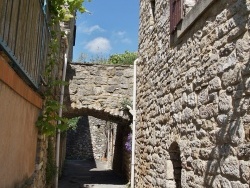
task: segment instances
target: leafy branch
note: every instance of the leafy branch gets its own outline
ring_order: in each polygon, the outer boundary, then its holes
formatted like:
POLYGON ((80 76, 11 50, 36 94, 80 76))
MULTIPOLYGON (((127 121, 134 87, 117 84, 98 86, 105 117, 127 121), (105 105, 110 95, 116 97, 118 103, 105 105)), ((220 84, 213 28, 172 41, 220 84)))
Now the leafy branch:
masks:
MULTIPOLYGON (((69 19, 74 17, 76 11, 78 11, 81 13, 82 13, 86 12, 86 8, 83 6, 81 5, 83 4, 85 0, 49 0, 49 10, 52 16, 53 21, 57 22, 58 21, 68 21, 69 19)), ((87 1, 90 2, 90 0, 87 1)))
POLYGON ((86 11, 85 7, 81 6, 84 0, 49 0, 48 3, 51 18, 50 23, 51 38, 49 44, 48 61, 45 67, 44 77, 48 82, 45 89, 44 94, 44 101, 43 112, 41 116, 37 119, 36 125, 41 131, 43 133, 48 136, 55 134, 57 129, 64 131, 68 129, 69 120, 66 118, 60 117, 58 113, 60 108, 62 107, 58 100, 57 94, 60 87, 67 84, 67 82, 63 82, 56 77, 55 73, 55 69, 59 66, 60 58, 60 42, 59 38, 62 37, 62 33, 53 26, 57 24, 64 21, 68 21, 69 19, 74 17, 76 10, 82 13, 86 11), (59 120, 62 123, 58 124, 59 120))

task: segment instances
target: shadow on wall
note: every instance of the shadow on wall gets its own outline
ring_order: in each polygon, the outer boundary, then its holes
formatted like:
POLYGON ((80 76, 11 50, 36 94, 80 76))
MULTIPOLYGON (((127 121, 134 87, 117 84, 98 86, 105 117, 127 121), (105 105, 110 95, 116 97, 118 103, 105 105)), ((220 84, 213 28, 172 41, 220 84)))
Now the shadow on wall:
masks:
POLYGON ((124 179, 118 176, 117 175, 113 170, 110 170, 104 169, 104 165, 99 162, 100 163, 97 163, 98 168, 94 167, 96 165, 95 161, 81 160, 69 160, 65 162, 64 171, 63 177, 60 180, 59 184, 59 188, 70 188, 75 187, 73 188, 79 187, 83 188, 98 187, 114 187, 114 185, 118 185, 115 187, 125 187, 124 185, 127 183, 124 179))
POLYGON ((117 173, 123 176, 128 180, 129 180, 130 176, 130 158, 131 152, 126 151, 125 147, 125 143, 127 139, 128 134, 131 132, 129 126, 129 125, 118 124, 117 127, 116 137, 115 138, 116 140, 114 148, 114 153, 113 166, 113 170, 117 173))
POLYGON ((246 26, 249 19, 249 11, 247 10, 246 1, 242 0, 243 1, 236 1, 235 7, 222 7, 227 9, 229 13, 234 15, 237 10, 237 6, 241 5, 236 15, 232 17, 232 21, 231 22, 235 24, 235 28, 237 28, 237 32, 227 37, 227 42, 231 42, 230 45, 236 44, 236 51, 233 47, 232 51, 220 50, 219 59, 222 60, 226 56, 234 61, 234 65, 228 70, 223 70, 222 77, 227 77, 227 81, 223 82, 222 87, 227 91, 219 91, 219 115, 215 118, 217 122, 218 130, 212 135, 215 146, 210 151, 207 155, 203 156, 208 161, 205 173, 205 185, 213 187, 221 186, 226 187, 239 187, 244 185, 245 186, 249 185, 249 159, 250 155, 249 148, 250 146, 249 141, 249 122, 244 122, 243 118, 249 114, 249 96, 245 95, 247 88, 242 87, 245 83, 246 79, 249 79, 250 71, 250 65, 249 52, 244 52, 243 47, 245 43, 243 36, 246 31, 246 26), (230 71, 234 71, 238 75, 235 81, 230 76, 230 71), (228 92, 228 89, 232 84, 235 89, 235 92, 228 92), (240 66, 240 62, 244 62, 245 66, 240 66), (244 14, 248 12, 248 15, 244 14))
MULTIPOLYGON (((207 83, 214 78, 219 78, 220 88, 212 89, 207 86, 205 81, 200 83, 203 91, 209 91, 205 96, 207 101, 203 103, 205 117, 199 117, 202 121, 202 125, 195 125, 196 135, 200 141, 194 140, 192 144, 196 144, 201 146, 193 146, 192 157, 186 164, 182 161, 183 165, 182 174, 184 181, 182 182, 183 187, 188 186, 196 187, 195 183, 209 187, 225 187, 229 188, 236 187, 249 187, 249 182, 250 178, 249 171, 250 165, 249 161, 250 157, 249 114, 250 109, 249 104, 250 99, 249 94, 250 72, 249 45, 249 36, 246 38, 247 30, 249 27, 249 11, 246 0, 233 1, 223 0, 219 1, 214 1, 214 6, 210 7, 195 26, 191 28, 183 37, 183 41, 177 47, 178 51, 188 39, 195 40, 194 33, 199 33, 196 31, 204 29, 204 20, 208 19, 207 26, 212 23, 220 23, 212 28, 207 38, 207 61, 203 63, 204 72, 200 75, 205 76, 209 75, 210 77, 207 83), (209 42, 210 38, 216 36, 215 44, 209 42), (221 24, 223 19, 226 19, 225 23, 221 24), (208 107, 214 105, 212 109, 208 107), (212 73, 212 67, 214 72, 212 73)), ((190 132, 186 136, 193 136, 190 132)), ((197 94, 203 94, 198 92, 197 94)))
POLYGON ((77 126, 76 130, 69 130, 67 133, 66 156, 66 159, 69 160, 94 160, 94 158, 92 142, 90 130, 89 120, 88 116, 84 116, 78 119, 77 126))

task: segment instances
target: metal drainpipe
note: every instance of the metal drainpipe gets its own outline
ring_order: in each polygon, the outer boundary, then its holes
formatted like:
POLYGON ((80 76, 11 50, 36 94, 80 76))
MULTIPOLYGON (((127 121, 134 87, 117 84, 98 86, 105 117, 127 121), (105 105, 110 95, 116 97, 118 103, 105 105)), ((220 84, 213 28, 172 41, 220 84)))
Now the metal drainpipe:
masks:
MULTIPOLYGON (((57 130, 57 136, 56 153, 56 163, 57 171, 55 181, 55 188, 58 188, 59 169, 60 153, 60 130, 57 130)), ((66 51, 64 55, 64 63, 63 70, 62 79, 63 83, 65 81, 67 65, 68 57, 68 40, 66 36, 64 38, 66 45, 66 51)), ((62 111, 64 95, 64 90, 65 86, 62 84, 61 88, 60 101, 60 102, 59 117, 62 117, 62 111)), ((58 121, 58 124, 61 124, 61 121, 58 121)), ((67 31, 66 34, 67 36, 67 31)))
POLYGON ((136 77, 137 79, 136 74, 136 64, 138 60, 138 57, 134 62, 134 70, 133 91, 133 116, 132 133, 132 149, 131 154, 132 152, 131 161, 131 188, 134 188, 134 177, 135 169, 134 171, 135 163, 135 135, 136 127, 135 129, 136 121, 136 77))

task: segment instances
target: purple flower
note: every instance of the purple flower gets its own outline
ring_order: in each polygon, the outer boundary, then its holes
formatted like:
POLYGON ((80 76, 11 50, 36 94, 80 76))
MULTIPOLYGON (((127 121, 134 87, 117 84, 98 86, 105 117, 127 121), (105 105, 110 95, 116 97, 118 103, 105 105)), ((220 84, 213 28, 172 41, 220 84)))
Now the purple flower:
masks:
POLYGON ((131 152, 132 150, 132 133, 129 133, 127 137, 127 139, 125 143, 125 147, 128 152, 131 152))

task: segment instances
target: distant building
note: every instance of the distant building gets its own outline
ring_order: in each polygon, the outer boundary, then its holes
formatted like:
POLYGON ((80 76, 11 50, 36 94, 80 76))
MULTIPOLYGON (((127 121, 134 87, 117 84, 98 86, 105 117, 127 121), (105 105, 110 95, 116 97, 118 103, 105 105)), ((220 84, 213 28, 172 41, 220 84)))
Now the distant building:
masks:
POLYGON ((141 188, 164 187, 168 188, 191 187, 199 188, 204 187, 225 187, 230 188, 241 187, 248 188, 250 183, 250 135, 250 40, 250 0, 210 0, 190 1, 172 0, 168 1, 158 0, 140 0, 140 9, 139 54, 137 89, 137 116, 136 133, 135 188, 141 188))

